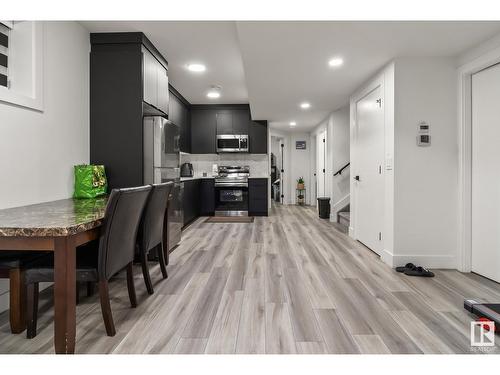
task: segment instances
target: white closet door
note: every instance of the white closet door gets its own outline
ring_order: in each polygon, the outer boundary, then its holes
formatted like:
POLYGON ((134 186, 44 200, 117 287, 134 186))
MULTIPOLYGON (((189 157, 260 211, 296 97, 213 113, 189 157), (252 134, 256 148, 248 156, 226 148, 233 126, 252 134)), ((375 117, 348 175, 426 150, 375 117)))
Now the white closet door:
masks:
POLYGON ((384 180, 382 167, 384 156, 384 111, 381 96, 381 88, 379 86, 356 103, 356 169, 354 173, 359 176, 359 180, 353 181, 355 188, 356 199, 355 214, 355 228, 356 238, 376 253, 380 254, 383 248, 382 235, 382 229, 384 221, 384 180))
POLYGON ((326 130, 316 135, 316 163, 317 185, 317 197, 326 197, 326 179, 325 175, 326 171, 326 134, 327 136, 326 130))
POLYGON ((500 65, 496 65, 472 75, 472 271, 496 281, 500 283, 500 65))

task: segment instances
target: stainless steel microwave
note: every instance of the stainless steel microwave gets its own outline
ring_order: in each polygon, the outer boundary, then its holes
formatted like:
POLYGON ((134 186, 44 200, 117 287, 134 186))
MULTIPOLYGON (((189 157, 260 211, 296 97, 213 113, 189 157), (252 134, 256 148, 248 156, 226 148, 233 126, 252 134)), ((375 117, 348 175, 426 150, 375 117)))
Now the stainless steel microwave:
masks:
POLYGON ((226 152, 249 152, 249 142, 248 135, 235 135, 231 134, 229 135, 217 135, 217 152, 221 153, 226 152))

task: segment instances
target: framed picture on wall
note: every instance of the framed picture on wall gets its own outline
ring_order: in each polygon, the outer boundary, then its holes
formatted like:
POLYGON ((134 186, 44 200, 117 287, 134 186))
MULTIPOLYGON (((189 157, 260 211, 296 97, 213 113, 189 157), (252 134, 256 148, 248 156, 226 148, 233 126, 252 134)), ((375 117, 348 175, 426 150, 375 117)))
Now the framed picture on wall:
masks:
POLYGON ((296 149, 299 150, 305 150, 306 148, 306 141, 296 141, 296 149))

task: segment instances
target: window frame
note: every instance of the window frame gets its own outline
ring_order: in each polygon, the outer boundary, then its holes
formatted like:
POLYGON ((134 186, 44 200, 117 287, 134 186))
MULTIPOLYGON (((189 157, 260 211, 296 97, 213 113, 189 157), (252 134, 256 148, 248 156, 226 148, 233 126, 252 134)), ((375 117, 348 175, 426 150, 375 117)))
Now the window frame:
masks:
MULTIPOLYGON (((32 22, 31 38, 32 60, 32 73, 33 73, 31 94, 27 95, 22 93, 16 92, 8 87, 0 86, 0 105, 11 104, 43 112, 44 108, 43 93, 43 63, 44 41, 44 25, 42 21, 23 21, 24 22, 32 22)), ((9 39, 9 50, 12 50, 9 37, 9 39)), ((4 24, 11 21, 0 21, 0 22, 4 24)), ((12 23, 14 29, 16 24, 12 23)))

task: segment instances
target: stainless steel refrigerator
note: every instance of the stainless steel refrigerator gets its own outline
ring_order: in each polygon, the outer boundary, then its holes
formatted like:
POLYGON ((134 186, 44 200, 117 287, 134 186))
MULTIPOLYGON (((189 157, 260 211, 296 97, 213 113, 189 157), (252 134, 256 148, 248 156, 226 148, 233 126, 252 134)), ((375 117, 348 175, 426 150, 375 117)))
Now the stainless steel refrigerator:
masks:
POLYGON ((180 181, 180 150, 179 146, 180 134, 179 126, 159 116, 152 116, 148 117, 144 117, 143 131, 144 147, 144 184, 162 183, 173 181, 174 183, 173 195, 169 205, 168 214, 167 239, 169 252, 181 241, 181 232, 183 224, 183 208, 182 204, 183 192, 183 185, 180 181))

